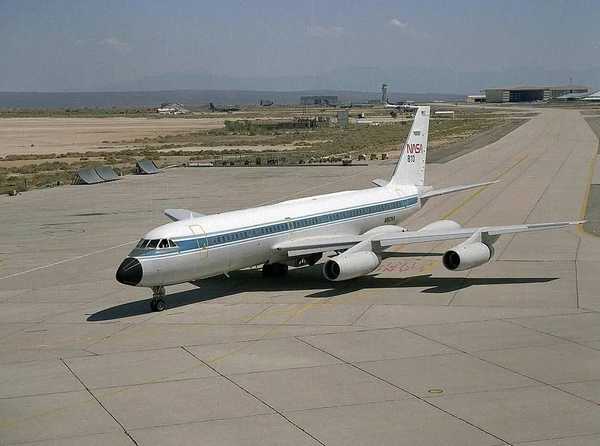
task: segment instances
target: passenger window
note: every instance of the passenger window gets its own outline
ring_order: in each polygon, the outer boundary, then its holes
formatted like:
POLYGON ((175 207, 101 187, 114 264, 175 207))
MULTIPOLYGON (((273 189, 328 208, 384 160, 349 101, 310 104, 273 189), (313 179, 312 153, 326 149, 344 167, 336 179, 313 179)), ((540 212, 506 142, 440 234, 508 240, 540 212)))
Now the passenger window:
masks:
POLYGON ((156 239, 152 240, 150 240, 147 246, 147 248, 153 249, 157 247, 160 240, 156 239))

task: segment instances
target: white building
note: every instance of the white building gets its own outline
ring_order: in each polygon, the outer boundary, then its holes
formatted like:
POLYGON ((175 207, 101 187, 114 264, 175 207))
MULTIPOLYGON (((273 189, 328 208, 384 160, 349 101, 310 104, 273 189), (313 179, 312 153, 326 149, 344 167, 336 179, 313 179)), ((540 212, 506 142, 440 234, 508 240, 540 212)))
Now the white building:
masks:
POLYGON ((189 112, 189 110, 185 109, 182 104, 174 103, 164 103, 156 109, 156 112, 160 114, 172 115, 185 114, 189 112))

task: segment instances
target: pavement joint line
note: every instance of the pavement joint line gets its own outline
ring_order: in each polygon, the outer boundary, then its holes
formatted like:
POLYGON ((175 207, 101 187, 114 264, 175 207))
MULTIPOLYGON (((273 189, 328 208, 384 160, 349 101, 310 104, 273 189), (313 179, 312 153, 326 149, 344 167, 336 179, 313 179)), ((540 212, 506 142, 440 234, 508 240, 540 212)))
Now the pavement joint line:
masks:
MULTIPOLYGON (((495 362, 486 358, 481 357, 476 354, 478 352, 470 352, 462 349, 456 346, 453 347, 442 342, 431 338, 427 336, 411 330, 407 330, 412 333, 434 342, 453 348, 471 357, 482 361, 526 378, 548 387, 552 388, 558 391, 569 395, 576 398, 598 406, 600 406, 600 404, 592 400, 589 400, 573 393, 560 388, 555 385, 533 377, 519 371, 512 369, 511 368, 495 362)), ((522 346, 518 348, 529 348, 533 346, 522 346)), ((492 351, 490 350, 480 350, 483 351, 492 351)), ((501 351, 505 349, 497 349, 501 351)), ((558 343, 551 345, 557 345, 558 343)), ((510 389, 506 390, 510 392, 510 389)))
POLYGON ((94 251, 81 255, 65 259, 45 265, 39 266, 28 270, 22 271, 5 276, 0 277, 0 281, 6 279, 19 276, 40 270, 45 269, 59 265, 91 256, 111 250, 119 248, 135 242, 136 240, 125 242, 120 244, 99 250, 94 251))
POLYGON ((519 327, 534 331, 538 333, 553 337, 563 342, 560 343, 566 343, 575 344, 588 349, 597 350, 583 343, 570 339, 548 332, 543 331, 535 328, 531 328, 524 325, 520 324, 514 320, 507 319, 506 322, 510 323, 519 327))
MULTIPOLYGON (((579 271, 578 258, 581 245, 582 238, 580 237, 579 236, 577 243, 576 251, 575 256, 574 262, 575 282, 576 306, 576 308, 580 309, 579 282, 579 271)), ((576 225, 579 226, 584 226, 582 225, 576 225)))
POLYGON ((599 432, 588 434, 579 434, 564 436, 554 437, 550 437, 541 439, 533 440, 529 440, 523 441, 517 444, 517 446, 520 446, 525 445, 530 443, 534 443, 542 441, 546 442, 547 441, 559 440, 574 439, 581 438, 592 437, 600 435, 600 431, 597 431, 599 432))
POLYGON ((136 427, 131 429, 132 432, 144 430, 160 429, 161 428, 182 426, 205 423, 224 421, 233 420, 237 420, 257 417, 272 416, 277 415, 274 413, 264 412, 266 413, 260 413, 249 415, 236 416, 228 417, 221 417, 211 418, 199 420, 195 420, 183 422, 179 422, 164 424, 157 424, 153 425, 136 427))
POLYGON ((548 386, 538 383, 534 383, 527 385, 522 385, 507 387, 493 388, 489 388, 478 390, 456 392, 439 394, 437 395, 423 396, 424 399, 429 399, 433 400, 447 397, 451 397, 467 395, 471 395, 483 393, 491 393, 499 391, 513 391, 530 389, 535 388, 544 388, 548 386))
POLYGON ((577 380, 563 381, 555 384, 558 385, 576 384, 583 383, 591 383, 600 382, 600 378, 595 378, 597 379, 587 379, 577 380))
POLYGON ((9 396, 1 396, 0 401, 9 400, 14 400, 23 398, 27 398, 43 396, 48 396, 75 393, 81 392, 83 389, 77 390, 68 390, 49 392, 43 392, 31 394, 21 394, 9 396))
POLYGON ((358 322, 374 305, 375 304, 369 304, 371 305, 367 305, 365 309, 358 315, 350 325, 353 326, 355 326, 358 322))
MULTIPOLYGON (((280 325, 266 326, 268 328, 262 336, 257 339, 252 340, 255 341, 259 341, 272 339, 274 338, 267 338, 268 335, 275 333, 279 330, 286 325, 282 325, 284 324, 298 315, 306 311, 313 306, 318 305, 317 303, 308 303, 303 305, 295 311, 292 311, 290 317, 280 325)), ((240 352, 247 348, 247 345, 242 344, 239 348, 227 353, 209 359, 206 361, 212 364, 219 362, 228 357, 235 355, 240 352)), ((227 342, 223 344, 227 344, 231 342, 227 342)))
POLYGON ((193 357, 208 367, 220 376, 228 381, 232 384, 270 409, 281 417, 291 425, 321 445, 326 446, 323 442, 289 418, 282 412, 277 409, 262 399, 258 397, 230 377, 225 375, 197 356, 192 352, 183 346, 182 348, 186 351, 193 357))
POLYGON ((131 429, 132 432, 147 430, 153 430, 168 427, 174 427, 191 425, 223 421, 234 420, 240 420, 260 417, 277 416, 277 413, 261 413, 257 414, 247 415, 228 417, 212 418, 206 419, 172 423, 168 424, 161 424, 153 425, 149 426, 137 427, 131 429))
MULTIPOLYGON (((576 152, 575 148, 578 146, 572 144, 572 148, 560 163, 550 178, 546 177, 548 181, 546 185, 535 202, 530 208, 529 211, 525 217, 524 222, 527 222, 532 214, 538 207, 541 201, 546 195, 549 189, 555 182, 554 181, 561 171, 567 162, 576 152)), ((516 234, 514 234, 509 236, 509 239, 501 253, 498 254, 498 258, 502 257, 509 248, 512 243, 516 237, 516 234)), ((550 149, 545 149, 536 159, 536 161, 543 155, 547 153, 550 149)))
MULTIPOLYGON (((467 204, 474 199, 490 186, 488 185, 480 188, 476 191, 471 194, 466 198, 456 207, 442 216, 441 219, 447 219, 453 215, 461 209, 467 204)), ((525 155, 507 169, 502 172, 491 181, 497 181, 516 167, 523 161, 528 157, 525 155)))
POLYGON ((453 292, 451 297, 446 306, 451 306, 455 299, 461 291, 465 289, 464 285, 468 282, 473 271, 474 270, 468 270, 464 277, 463 277, 461 281, 461 285, 458 289, 453 292))
MULTIPOLYGON (((33 442, 25 441, 21 441, 6 443, 2 443, 3 446, 13 446, 37 444, 43 444, 48 441, 52 442, 55 440, 59 440, 63 441, 66 440, 85 439, 95 436, 99 435, 110 434, 114 432, 96 432, 94 433, 90 433, 73 435, 63 436, 51 439, 45 440, 41 440, 33 442)), ((131 440, 131 438, 128 439, 131 440)))
MULTIPOLYGON (((112 416, 88 389, 85 388, 85 384, 71 371, 67 365, 63 363, 69 371, 84 387, 84 389, 72 391, 60 392, 52 394, 45 394, 47 395, 75 393, 76 394, 85 393, 92 397, 90 400, 82 401, 57 408, 48 409, 35 414, 24 417, 20 419, 16 418, 12 419, 4 419, 0 420, 0 428, 7 426, 16 425, 41 417, 72 409, 77 406, 81 406, 89 404, 98 403, 113 420, 122 427, 118 420, 112 416)), ((34 398, 37 396, 44 396, 42 395, 34 395, 32 396, 23 396, 17 397, 14 399, 23 398, 34 398)), ((111 431, 102 431, 100 432, 93 432, 87 435, 107 433, 111 431)), ((124 429, 125 434, 129 436, 125 430, 124 429)), ((62 358, 58 360, 62 362, 62 358)))
POLYGON ((569 263, 573 260, 569 260, 543 259, 523 259, 515 258, 513 259, 509 258, 505 258, 501 259, 495 260, 496 263, 503 262, 527 263, 569 263))
POLYGON ((298 413, 307 412, 315 410, 328 409, 343 408, 347 407, 368 406, 389 402, 393 402, 410 401, 410 395, 396 398, 386 398, 381 400, 375 401, 371 401, 348 403, 344 403, 332 405, 311 407, 310 408, 294 409, 282 411, 285 413, 290 414, 298 413))
MULTIPOLYGON (((138 387, 142 387, 148 385, 154 385, 166 383, 186 382, 191 381, 199 381, 213 379, 218 378, 215 376, 206 376, 202 377, 195 377, 174 379, 162 378, 158 378, 158 380, 147 381, 135 383, 126 384, 112 385, 97 387, 90 387, 89 390, 90 392, 94 391, 115 390, 110 394, 116 394, 129 389, 138 387)), ((57 393, 69 393, 67 392, 54 392, 57 393)), ((199 366, 203 366, 202 364, 199 366)))
POLYGON ((428 400, 400 386, 395 384, 388 380, 383 378, 360 367, 355 363, 349 362, 329 352, 314 345, 303 339, 297 338, 301 341, 305 343, 309 346, 317 350, 327 354, 340 361, 352 367, 385 383, 410 395, 433 408, 438 410, 443 413, 472 427, 504 443, 512 446, 512 444, 506 440, 463 418, 449 411, 442 408, 428 400))
MULTIPOLYGON (((95 345, 101 342, 103 342, 120 333, 130 328, 134 328, 137 324, 135 322, 131 322, 129 323, 124 323, 124 326, 114 332, 99 339, 93 341, 89 344, 84 347, 86 351, 90 351, 92 353, 96 353, 92 350, 88 350, 90 349, 95 345)), ((61 323, 56 323, 59 324, 61 323)))
MULTIPOLYGON (((271 303, 270 304, 266 304, 265 308, 253 315, 248 318, 244 319, 243 322, 245 324, 252 325, 251 321, 258 317, 274 306, 274 305, 275 304, 271 303)), ((255 304, 257 305, 264 305, 262 304, 255 304)), ((253 305, 255 305, 254 304, 250 304, 253 305)))
MULTIPOLYGON (((600 138, 597 137, 598 140, 597 151, 591 158, 588 169, 588 173, 586 182, 587 186, 584 192, 584 196, 582 202, 580 210, 580 220, 584 220, 587 213, 587 209, 593 178, 595 171, 595 166, 599 158, 598 155, 600 155, 600 138)), ((577 232, 581 235, 586 234, 586 235, 598 237, 597 234, 588 232, 583 229, 583 225, 577 225, 577 232)), ((589 122, 585 120, 587 124, 591 127, 589 122)))

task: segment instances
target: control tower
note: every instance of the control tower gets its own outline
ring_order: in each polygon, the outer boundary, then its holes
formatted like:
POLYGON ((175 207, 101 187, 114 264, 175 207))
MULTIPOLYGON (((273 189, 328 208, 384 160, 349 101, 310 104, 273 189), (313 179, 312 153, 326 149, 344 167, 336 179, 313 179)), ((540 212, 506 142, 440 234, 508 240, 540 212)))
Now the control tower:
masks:
POLYGON ((388 85, 385 83, 383 83, 381 89, 382 94, 381 97, 381 102, 382 104, 386 104, 388 101, 388 85))

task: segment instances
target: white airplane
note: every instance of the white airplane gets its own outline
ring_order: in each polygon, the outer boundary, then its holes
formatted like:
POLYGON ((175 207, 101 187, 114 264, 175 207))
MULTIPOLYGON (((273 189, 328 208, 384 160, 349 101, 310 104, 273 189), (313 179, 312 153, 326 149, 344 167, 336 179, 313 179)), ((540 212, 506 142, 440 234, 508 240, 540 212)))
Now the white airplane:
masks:
POLYGON ((417 109, 419 107, 411 104, 412 103, 407 102, 395 104, 391 103, 387 100, 383 108, 390 109, 402 112, 411 112, 417 109))
POLYGON ((467 239, 443 254, 442 264, 451 271, 467 270, 489 262, 494 254, 493 243, 503 234, 561 228, 581 223, 577 221, 464 228, 456 222, 448 220, 436 221, 416 231, 409 231, 397 224, 421 208, 426 201, 433 197, 484 186, 494 183, 490 182, 437 189, 424 185, 430 106, 420 106, 417 112, 399 160, 390 180, 373 179, 377 187, 361 190, 354 190, 291 200, 275 204, 211 215, 205 215, 183 209, 166 209, 165 214, 174 221, 149 231, 121 264, 116 273, 116 279, 123 284, 153 288, 152 311, 163 311, 166 307, 165 286, 198 280, 261 264, 264 276, 284 275, 290 266, 313 265, 325 256, 322 271, 324 278, 331 281, 342 281, 370 274, 381 264, 383 252, 391 246, 436 241, 467 239))

